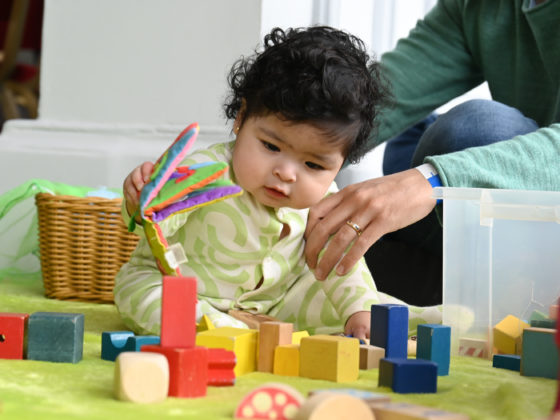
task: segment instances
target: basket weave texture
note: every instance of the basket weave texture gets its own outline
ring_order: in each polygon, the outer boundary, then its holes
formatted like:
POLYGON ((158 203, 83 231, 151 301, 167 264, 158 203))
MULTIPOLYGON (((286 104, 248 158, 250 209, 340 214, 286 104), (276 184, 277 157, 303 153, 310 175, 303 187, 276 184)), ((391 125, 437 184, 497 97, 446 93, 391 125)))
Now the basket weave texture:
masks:
POLYGON ((120 214, 121 199, 110 199, 94 197, 79 197, 39 193, 35 197, 38 212, 39 230, 39 245, 41 266, 46 297, 67 300, 75 300, 104 303, 113 303, 114 278, 121 266, 128 260, 138 241, 138 236, 128 232, 120 214))

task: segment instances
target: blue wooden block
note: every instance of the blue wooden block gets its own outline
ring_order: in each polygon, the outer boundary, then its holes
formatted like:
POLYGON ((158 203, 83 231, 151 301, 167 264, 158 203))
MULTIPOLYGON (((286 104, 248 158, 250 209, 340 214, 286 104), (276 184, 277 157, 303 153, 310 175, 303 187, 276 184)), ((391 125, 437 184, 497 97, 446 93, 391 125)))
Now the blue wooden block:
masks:
POLYGON ((378 386, 386 386, 392 388, 393 391, 399 393, 433 393, 437 392, 437 364, 430 361, 419 359, 391 358, 384 358, 380 360, 378 380, 378 386))
POLYGON ((404 305, 392 304, 371 305, 371 320, 370 343, 371 345, 384 348, 386 358, 407 358, 408 332, 408 307, 404 305))
POLYGON ((417 326, 417 349, 416 358, 433 361, 438 365, 438 376, 444 376, 449 374, 451 335, 451 327, 437 324, 422 324, 417 326))
POLYGON ((27 359, 57 362, 76 363, 82 359, 83 353, 84 325, 84 315, 77 313, 36 312, 30 315, 28 322, 28 340, 27 359))
POLYGON ((136 336, 133 332, 127 331, 117 331, 113 332, 102 332, 102 342, 101 357, 103 360, 114 361, 121 352, 130 351, 140 351, 142 345, 156 345, 160 344, 160 336, 136 336))
POLYGON ((493 357, 493 367, 507 369, 520 372, 521 356, 517 355, 495 354, 493 357))
POLYGON ((117 357, 121 352, 125 351, 124 348, 127 342, 130 337, 134 337, 134 333, 130 331, 114 331, 112 332, 102 332, 101 343, 101 359, 111 361, 115 361, 117 357))

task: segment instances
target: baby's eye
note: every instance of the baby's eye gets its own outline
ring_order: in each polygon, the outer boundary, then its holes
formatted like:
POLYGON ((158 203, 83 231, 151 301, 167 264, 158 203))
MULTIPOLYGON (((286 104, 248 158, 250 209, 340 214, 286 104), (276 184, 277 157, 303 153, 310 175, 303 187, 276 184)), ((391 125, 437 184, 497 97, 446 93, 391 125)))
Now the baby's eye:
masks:
POLYGON ((275 145, 266 141, 261 141, 264 147, 269 150, 276 152, 281 150, 275 145))
POLYGON ((310 169, 317 170, 324 170, 324 167, 320 165, 309 161, 305 163, 310 169))

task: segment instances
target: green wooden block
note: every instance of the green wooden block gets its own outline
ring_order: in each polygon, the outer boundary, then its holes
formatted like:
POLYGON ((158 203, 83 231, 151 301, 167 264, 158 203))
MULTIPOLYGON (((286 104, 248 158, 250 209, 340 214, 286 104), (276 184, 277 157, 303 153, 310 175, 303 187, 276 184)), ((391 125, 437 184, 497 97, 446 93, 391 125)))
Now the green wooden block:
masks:
POLYGON ((82 359, 83 353, 84 325, 84 315, 76 313, 36 312, 30 315, 28 322, 28 340, 27 359, 56 362, 77 363, 82 359))
POLYGON ((526 328, 523 332, 521 374, 525 376, 532 376, 556 379, 558 374, 558 353, 554 338, 557 330, 530 327, 532 328, 526 328))
POLYGON ((532 326, 530 327, 555 329, 556 327, 556 320, 550 319, 546 318, 548 319, 533 320, 532 319, 530 324, 532 326))
POLYGON ((543 320, 548 319, 548 315, 538 310, 534 310, 531 315, 529 320, 530 322, 530 323, 535 320, 543 320))

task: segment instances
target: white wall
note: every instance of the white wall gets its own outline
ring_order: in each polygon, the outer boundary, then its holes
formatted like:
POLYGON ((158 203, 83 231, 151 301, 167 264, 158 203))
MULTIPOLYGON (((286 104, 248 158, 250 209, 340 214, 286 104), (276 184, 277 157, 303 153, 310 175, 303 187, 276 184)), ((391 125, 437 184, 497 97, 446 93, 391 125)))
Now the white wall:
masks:
POLYGON ((123 178, 137 163, 158 157, 185 126, 194 121, 201 125, 198 146, 227 139, 229 132, 221 107, 226 91, 226 75, 231 65, 240 55, 250 53, 260 40, 261 24, 261 0, 232 1, 228 0, 198 1, 194 0, 46 0, 44 17, 39 118, 35 120, 11 120, 6 123, 0 139, 0 193, 31 178, 42 178, 79 185, 120 187, 123 178))

